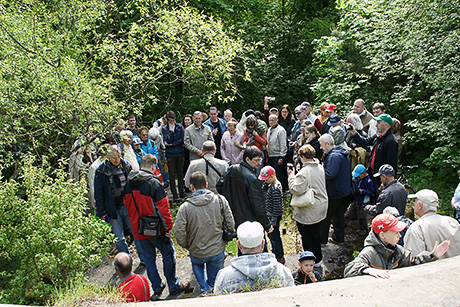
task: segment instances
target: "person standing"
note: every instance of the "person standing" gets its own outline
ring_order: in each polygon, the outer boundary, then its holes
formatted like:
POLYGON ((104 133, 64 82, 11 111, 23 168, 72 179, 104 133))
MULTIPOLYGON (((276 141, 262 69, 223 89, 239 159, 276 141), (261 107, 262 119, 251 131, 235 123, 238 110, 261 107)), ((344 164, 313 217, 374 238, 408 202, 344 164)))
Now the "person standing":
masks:
POLYGON ((176 259, 175 252, 171 238, 172 234, 173 222, 169 206, 168 197, 158 178, 154 175, 157 163, 157 158, 152 154, 143 155, 139 171, 133 171, 129 174, 125 196, 125 204, 129 215, 134 236, 138 241, 145 255, 146 270, 154 291, 153 300, 159 299, 166 285, 160 278, 156 264, 157 248, 163 257, 163 268, 170 294, 176 295, 190 288, 190 282, 180 283, 176 273, 176 259), (157 236, 146 236, 139 233, 139 224, 140 217, 154 215, 161 219, 162 228, 160 232, 157 236))
POLYGON ((179 199, 178 195, 182 198, 186 197, 184 186, 184 177, 183 169, 185 152, 184 149, 184 139, 185 131, 182 125, 176 122, 176 114, 172 111, 167 111, 166 116, 168 123, 162 128, 162 132, 166 149, 165 152, 167 161, 168 171, 170 175, 170 188, 174 200, 179 199), (179 195, 176 186, 176 174, 177 178, 179 195))
POLYGON ((212 132, 212 133, 217 150, 215 155, 218 159, 222 158, 220 150, 222 137, 225 132, 226 130, 227 132, 227 122, 223 119, 218 117, 218 109, 215 107, 210 107, 209 112, 209 114, 210 118, 206 121, 203 123, 208 126, 209 126, 212 132))
POLYGON ((223 240, 223 228, 230 231, 234 231, 234 220, 228 203, 224 196, 217 195, 207 189, 207 185, 206 176, 201 172, 193 172, 190 177, 190 186, 193 194, 179 207, 174 226, 174 231, 175 237, 179 245, 188 250, 191 261, 194 274, 199 284, 202 293, 210 293, 214 285, 217 273, 222 268, 225 257, 224 251, 227 242, 223 240))
POLYGON ((204 155, 201 149, 204 142, 208 140, 213 141, 213 137, 212 132, 209 126, 202 124, 203 116, 201 111, 195 111, 193 115, 193 121, 194 123, 185 129, 185 134, 184 141, 185 147, 189 152, 190 157, 190 161, 195 160, 200 158, 204 155))
POLYGON ((239 132, 236 128, 237 122, 230 120, 227 124, 227 131, 223 135, 221 143, 221 152, 222 158, 229 166, 240 163, 242 161, 243 153, 243 134, 239 132))
POLYGON ((287 178, 287 163, 286 159, 287 151, 286 136, 286 132, 284 128, 278 124, 278 116, 273 114, 269 116, 269 123, 270 127, 268 130, 267 138, 267 142, 268 164, 275 169, 276 172, 282 185, 283 191, 285 191, 288 189, 287 178))
POLYGON ((292 169, 288 170, 289 189, 292 195, 301 195, 307 192, 309 186, 314 192, 315 201, 313 205, 306 207, 293 207, 293 218, 296 222, 298 230, 301 236, 303 250, 311 251, 315 256, 315 271, 322 273, 321 260, 322 262, 321 237, 321 223, 327 217, 328 203, 328 199, 326 187, 326 179, 324 169, 315 156, 315 150, 312 146, 307 144, 301 147, 298 152, 301 162, 303 166, 296 175, 292 169))
POLYGON ((334 140, 330 134, 325 134, 320 137, 321 148, 325 154, 323 165, 324 166, 326 181, 326 188, 328 196, 328 207, 326 219, 321 223, 321 244, 327 244, 329 235, 329 229, 332 221, 334 232, 331 238, 331 242, 340 244, 344 243, 345 235, 345 230, 344 215, 347 203, 346 202, 347 198, 351 193, 351 170, 347 150, 340 146, 335 145, 334 140))

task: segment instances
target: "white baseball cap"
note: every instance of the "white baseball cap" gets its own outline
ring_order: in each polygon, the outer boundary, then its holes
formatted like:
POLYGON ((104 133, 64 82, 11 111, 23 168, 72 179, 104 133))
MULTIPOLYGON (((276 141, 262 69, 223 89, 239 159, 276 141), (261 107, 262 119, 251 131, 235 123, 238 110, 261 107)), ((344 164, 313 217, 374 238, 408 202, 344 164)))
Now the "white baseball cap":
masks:
POLYGON ((431 190, 427 189, 423 189, 414 194, 412 194, 408 195, 408 198, 416 198, 426 205, 430 205, 436 207, 439 205, 439 201, 437 193, 431 190))
POLYGON ((259 222, 251 222, 247 221, 239 225, 237 229, 237 236, 240 243, 243 247, 249 248, 253 248, 258 246, 261 244, 264 237, 264 230, 262 226, 259 222))

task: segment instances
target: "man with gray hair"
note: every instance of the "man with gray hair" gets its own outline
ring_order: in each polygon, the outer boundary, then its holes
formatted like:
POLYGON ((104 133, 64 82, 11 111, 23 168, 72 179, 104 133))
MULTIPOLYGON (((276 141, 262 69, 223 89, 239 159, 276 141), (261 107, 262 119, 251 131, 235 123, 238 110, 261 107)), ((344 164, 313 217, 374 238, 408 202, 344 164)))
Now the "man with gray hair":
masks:
POLYGON ((340 244, 344 243, 345 237, 345 227, 344 216, 345 210, 348 204, 346 201, 351 192, 351 172, 349 159, 347 150, 340 146, 336 146, 332 135, 325 133, 320 138, 320 145, 325 155, 323 163, 326 179, 326 188, 328 196, 328 206, 327 215, 321 224, 321 232, 320 239, 322 244, 327 244, 329 235, 329 229, 332 221, 334 232, 330 240, 331 242, 340 244))
POLYGON ((209 126, 203 125, 202 120, 203 120, 203 116, 201 111, 195 111, 193 115, 193 124, 191 125, 185 130, 184 143, 186 149, 189 150, 190 157, 190 161, 198 159, 204 156, 204 154, 201 149, 204 142, 208 140, 213 141, 213 137, 212 132, 209 126))
POLYGON ((238 239, 237 243, 242 255, 231 260, 231 265, 219 271, 216 278, 214 292, 216 294, 226 294, 238 292, 259 290, 265 288, 294 286, 294 281, 289 269, 277 261, 274 254, 263 252, 265 243, 264 236, 264 229, 260 223, 246 221, 239 226, 237 230, 238 239))
POLYGON ((207 179, 208 185, 208 189, 217 194, 216 185, 218 181, 226 172, 228 168, 228 164, 224 161, 215 157, 216 151, 216 144, 212 141, 205 141, 201 150, 204 156, 200 159, 191 161, 191 162, 184 178, 186 187, 190 189, 190 177, 192 173, 199 171, 205 174, 207 179))
POLYGON ((410 194, 408 198, 415 198, 414 211, 420 218, 411 225, 406 234, 404 240, 404 246, 414 254, 424 251, 432 251, 436 244, 445 240, 450 240, 450 249, 440 258, 446 258, 460 255, 460 225, 456 220, 448 216, 443 216, 436 213, 439 203, 438 195, 434 191, 427 189, 423 189, 414 194, 410 194))
MULTIPOLYGON (((121 158, 121 153, 117 145, 109 145, 107 155, 108 159, 97 168, 94 181, 94 196, 96 207, 97 216, 102 220, 110 224, 112 228, 112 232, 116 239, 116 249, 120 252, 130 253, 124 235, 124 226, 131 228, 129 216, 123 201, 124 197, 124 190, 131 167, 128 162, 121 158)), ((135 239, 136 247, 138 251, 139 257, 143 262, 143 255, 137 240, 135 239)))

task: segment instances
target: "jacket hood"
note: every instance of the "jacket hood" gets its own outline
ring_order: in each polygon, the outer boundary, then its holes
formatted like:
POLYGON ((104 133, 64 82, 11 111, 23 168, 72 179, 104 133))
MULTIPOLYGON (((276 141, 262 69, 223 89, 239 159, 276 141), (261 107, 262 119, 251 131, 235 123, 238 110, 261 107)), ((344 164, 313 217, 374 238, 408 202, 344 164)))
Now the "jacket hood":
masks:
POLYGON ((336 146, 332 149, 330 153, 333 153, 346 155, 348 154, 348 150, 342 147, 337 145, 338 146, 336 146))
POLYGON ((141 169, 139 170, 134 170, 130 172, 128 176, 128 180, 133 181, 144 181, 153 176, 154 175, 150 172, 141 169))
POLYGON ((385 258, 390 257, 391 254, 395 253, 395 249, 392 249, 386 246, 378 237, 375 233, 375 232, 371 230, 369 234, 366 238, 364 243, 364 247, 368 247, 367 246, 375 248, 378 252, 384 256, 385 258))
POLYGON ((206 193, 197 195, 192 197, 187 200, 194 205, 199 206, 203 206, 208 204, 216 198, 218 196, 211 192, 212 193, 206 193))
POLYGON ((277 261, 274 254, 268 253, 259 253, 261 254, 247 255, 240 256, 231 260, 231 266, 232 266, 244 275, 248 277, 249 279, 256 280, 260 279, 264 280, 268 279, 272 276, 274 276, 277 270, 277 261))

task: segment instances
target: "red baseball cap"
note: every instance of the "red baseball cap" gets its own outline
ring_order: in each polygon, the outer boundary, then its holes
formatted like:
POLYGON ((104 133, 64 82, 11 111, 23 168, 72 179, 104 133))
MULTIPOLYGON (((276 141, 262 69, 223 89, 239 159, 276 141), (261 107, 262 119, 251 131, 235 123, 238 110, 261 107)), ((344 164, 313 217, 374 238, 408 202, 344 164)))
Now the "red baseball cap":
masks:
POLYGON ((326 109, 326 111, 330 111, 331 112, 337 110, 337 108, 335 104, 329 104, 329 105, 326 109))
POLYGON ((372 228, 375 233, 378 233, 386 231, 399 232, 403 231, 407 226, 408 225, 404 223, 397 220, 393 215, 387 214, 380 214, 375 217, 372 221, 372 228))
POLYGON ((261 169, 260 174, 258 178, 260 179, 258 180, 265 180, 272 175, 275 174, 275 169, 271 166, 266 166, 261 169))

